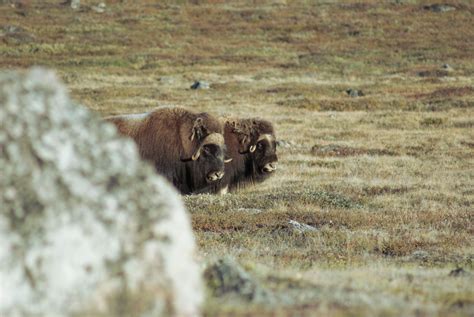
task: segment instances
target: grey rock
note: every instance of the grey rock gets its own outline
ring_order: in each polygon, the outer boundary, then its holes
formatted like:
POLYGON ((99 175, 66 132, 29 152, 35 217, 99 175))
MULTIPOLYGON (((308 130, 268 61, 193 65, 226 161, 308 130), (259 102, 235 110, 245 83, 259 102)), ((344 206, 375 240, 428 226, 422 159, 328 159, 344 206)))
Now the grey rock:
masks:
POLYGON ((449 71, 451 71, 454 69, 448 64, 443 64, 442 67, 442 69, 449 71))
POLYGON ((223 259, 220 259, 215 263, 209 266, 204 272, 204 276, 208 286, 214 296, 219 297, 230 295, 249 301, 261 302, 266 301, 271 297, 269 293, 261 287, 259 283, 254 279, 239 265, 234 260, 227 258, 223 259))
POLYGON ((190 88, 193 89, 208 89, 210 88, 210 84, 208 82, 202 81, 195 81, 191 86, 190 88))
POLYGON ((303 224, 298 222, 294 220, 291 220, 288 222, 293 230, 299 233, 310 232, 318 231, 316 230, 318 229, 314 227, 303 223, 303 224))
POLYGON ((351 89, 347 89, 346 92, 350 97, 358 97, 365 96, 365 94, 360 90, 351 89))
POLYGON ((106 9, 106 4, 102 2, 95 6, 92 6, 91 8, 94 12, 99 13, 104 13, 106 9))
POLYGON ((0 31, 0 41, 2 37, 9 43, 20 44, 30 43, 34 41, 35 41, 35 36, 31 34, 30 34, 24 29, 20 27, 12 25, 5 25, 0 31))
POLYGON ((460 267, 457 268, 450 271, 449 276, 453 277, 457 277, 466 276, 470 275, 470 273, 462 268, 460 267))
POLYGON ((11 34, 25 32, 25 30, 20 27, 12 25, 6 25, 3 27, 3 31, 7 34, 11 34))
POLYGON ((456 7, 450 5, 444 4, 431 4, 433 5, 428 5, 424 6, 425 11, 426 10, 430 10, 430 11, 439 13, 452 11, 456 10, 456 7))
POLYGON ((417 250, 412 253, 412 258, 416 259, 414 260, 419 260, 426 261, 428 259, 429 255, 430 254, 426 251, 422 250, 417 250))
POLYGON ((77 10, 80 9, 80 0, 67 0, 62 4, 65 5, 70 6, 73 10, 77 10))
POLYGON ((141 161, 133 142, 118 136, 114 127, 103 122, 84 107, 76 105, 69 99, 66 89, 53 73, 40 69, 34 69, 25 73, 1 73, 0 81, 0 316, 30 316, 115 315, 118 310, 122 315, 157 316, 172 314, 183 316, 198 316, 202 295, 199 268, 194 259, 195 246, 189 219, 175 190, 149 166, 141 161))
POLYGON ((78 10, 80 7, 80 0, 71 0, 70 3, 71 8, 74 10, 78 10))
POLYGON ((296 143, 294 141, 278 140, 277 141, 277 145, 278 147, 287 148, 291 148, 296 146, 296 143))

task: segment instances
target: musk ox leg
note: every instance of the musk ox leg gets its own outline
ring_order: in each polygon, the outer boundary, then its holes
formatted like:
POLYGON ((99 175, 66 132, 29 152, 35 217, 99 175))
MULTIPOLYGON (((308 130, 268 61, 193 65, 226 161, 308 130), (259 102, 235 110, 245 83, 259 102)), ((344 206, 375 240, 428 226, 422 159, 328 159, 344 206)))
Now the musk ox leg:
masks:
POLYGON ((224 186, 226 187, 220 189, 218 192, 219 195, 224 195, 228 193, 229 186, 228 188, 228 186, 224 186))

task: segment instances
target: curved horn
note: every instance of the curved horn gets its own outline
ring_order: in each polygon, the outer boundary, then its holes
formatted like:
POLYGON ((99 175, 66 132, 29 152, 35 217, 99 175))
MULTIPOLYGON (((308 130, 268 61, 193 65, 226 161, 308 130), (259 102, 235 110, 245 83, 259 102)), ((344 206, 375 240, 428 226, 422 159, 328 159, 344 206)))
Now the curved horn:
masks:
POLYGON ((260 136, 257 141, 257 143, 261 141, 267 139, 270 143, 273 138, 274 137, 270 134, 263 134, 261 135, 260 136))
MULTIPOLYGON (((256 143, 260 142, 261 141, 266 139, 270 143, 273 138, 274 137, 270 134, 263 134, 257 139, 256 143)), ((256 148, 256 144, 252 145, 251 145, 247 151, 239 151, 239 154, 244 154, 251 153, 255 152, 256 148)))
POLYGON ((196 161, 199 157, 201 153, 201 147, 199 147, 193 155, 189 158, 184 158, 180 157, 180 161, 183 162, 196 161))
POLYGON ((255 151, 256 147, 256 145, 251 145, 248 150, 242 151, 239 150, 238 153, 242 155, 250 153, 253 153, 255 151))
POLYGON ((222 146, 224 145, 224 138, 222 134, 218 133, 212 133, 207 136, 204 139, 200 146, 201 147, 208 144, 216 144, 222 146))
POLYGON ((197 150, 196 153, 192 155, 191 159, 194 161, 196 161, 199 157, 201 152, 199 148, 198 152, 197 150))
POLYGON ((217 144, 221 146, 225 145, 224 144, 224 138, 222 134, 216 133, 212 133, 205 137, 203 141, 199 146, 191 157, 192 158, 185 159, 181 158, 179 159, 183 162, 195 161, 199 158, 201 153, 202 147, 208 144, 217 144))
POLYGON ((225 158, 224 163, 228 163, 232 161, 234 159, 232 158, 228 158, 230 159, 226 159, 225 158))

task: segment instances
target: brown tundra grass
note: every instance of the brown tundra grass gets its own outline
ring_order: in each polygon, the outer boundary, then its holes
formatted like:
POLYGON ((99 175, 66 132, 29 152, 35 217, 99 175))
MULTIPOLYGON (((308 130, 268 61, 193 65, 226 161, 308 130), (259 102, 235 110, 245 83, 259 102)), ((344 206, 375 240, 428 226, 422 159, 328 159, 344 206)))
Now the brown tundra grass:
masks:
POLYGON ((270 303, 243 303, 240 299, 209 297, 204 308, 205 316, 371 316, 472 316, 474 312, 473 244, 474 228, 474 51, 473 4, 469 1, 445 0, 446 12, 431 7, 432 1, 253 1, 108 1, 104 14, 91 9, 96 1, 81 1, 83 7, 77 12, 52 1, 31 1, 27 7, 0 3, 0 65, 3 70, 41 65, 57 69, 77 101, 104 115, 143 112, 160 105, 179 105, 220 115, 248 116, 256 114, 275 123, 278 138, 283 141, 278 149, 280 168, 270 181, 224 196, 199 195, 185 198, 193 223, 203 264, 224 256, 232 257, 278 299, 270 303), (313 226, 316 230, 301 233, 291 229, 290 219, 313 226), (210 90, 189 90, 194 80, 204 80, 211 83, 210 90), (362 97, 352 97, 345 91, 351 89, 364 92, 362 97), (462 274, 448 274, 460 266, 462 274))

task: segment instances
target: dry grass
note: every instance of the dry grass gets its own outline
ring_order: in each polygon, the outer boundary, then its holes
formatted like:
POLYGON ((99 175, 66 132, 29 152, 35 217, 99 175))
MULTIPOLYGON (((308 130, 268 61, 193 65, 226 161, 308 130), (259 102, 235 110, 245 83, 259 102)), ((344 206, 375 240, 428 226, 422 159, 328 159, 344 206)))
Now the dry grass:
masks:
POLYGON ((159 105, 181 105, 218 114, 249 115, 257 114, 273 121, 283 145, 279 148, 280 170, 270 181, 223 197, 202 195, 185 198, 193 223, 203 262, 209 262, 221 256, 233 256, 280 299, 271 305, 242 303, 210 297, 204 310, 207 316, 384 315, 453 316, 474 314, 473 272, 474 200, 474 109, 474 31, 472 24, 473 6, 470 1, 445 1, 457 10, 433 13, 417 1, 365 1, 257 1, 253 6, 244 1, 169 1, 158 4, 154 1, 108 2, 107 12, 99 15, 88 8, 94 1, 85 1, 82 12, 73 12, 54 1, 33 2, 26 10, 0 4, 0 67, 4 69, 43 65, 57 69, 78 101, 102 114, 142 112, 159 105), (315 226, 316 232, 296 233, 288 223, 289 219, 315 226), (195 79, 210 81, 212 89, 195 91, 188 88, 195 79), (472 273, 456 277, 449 276, 449 271, 459 266, 472 273), (346 89, 362 90, 364 97, 350 97, 346 89), (22 28, 15 32, 7 32, 8 25, 22 28))

